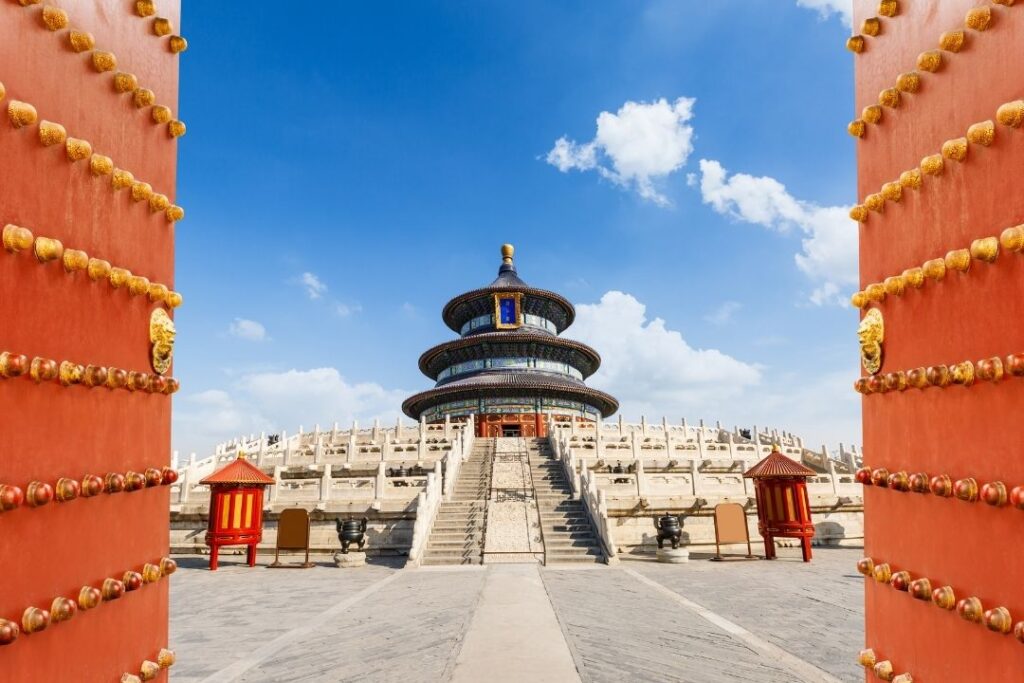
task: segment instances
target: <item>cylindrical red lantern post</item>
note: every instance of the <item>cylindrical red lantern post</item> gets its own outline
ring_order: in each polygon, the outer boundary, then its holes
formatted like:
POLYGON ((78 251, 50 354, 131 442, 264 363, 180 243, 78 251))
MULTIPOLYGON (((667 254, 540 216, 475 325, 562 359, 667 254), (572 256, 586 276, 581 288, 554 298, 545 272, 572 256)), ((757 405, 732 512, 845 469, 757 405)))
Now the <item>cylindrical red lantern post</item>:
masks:
POLYGON ((205 540, 211 549, 210 570, 216 570, 218 566, 218 551, 221 546, 247 545, 247 561, 249 566, 255 566, 257 544, 262 540, 263 520, 262 516, 264 491, 266 486, 275 484, 275 480, 247 461, 241 452, 236 460, 205 478, 200 483, 211 487, 208 529, 205 540))
POLYGON ((811 558, 811 539, 815 533, 811 515, 806 483, 807 477, 816 475, 814 471, 783 455, 776 449, 745 473, 744 477, 754 479, 759 531, 764 540, 766 559, 776 558, 774 539, 778 537, 789 538, 800 538, 804 561, 809 562, 811 558))

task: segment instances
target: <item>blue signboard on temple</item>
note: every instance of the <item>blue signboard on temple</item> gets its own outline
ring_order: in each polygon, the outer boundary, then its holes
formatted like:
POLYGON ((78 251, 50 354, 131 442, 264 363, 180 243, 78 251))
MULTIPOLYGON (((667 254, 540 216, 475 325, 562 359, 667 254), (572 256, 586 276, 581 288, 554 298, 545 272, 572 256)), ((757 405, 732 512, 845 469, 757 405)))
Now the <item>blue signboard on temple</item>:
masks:
POLYGON ((500 323, 503 325, 515 325, 518 321, 518 317, 516 307, 516 302, 515 298, 500 298, 500 323))
POLYGON ((521 294, 517 293, 501 293, 495 295, 495 327, 499 329, 507 329, 518 328, 521 323, 521 317, 520 313, 521 303, 521 294))

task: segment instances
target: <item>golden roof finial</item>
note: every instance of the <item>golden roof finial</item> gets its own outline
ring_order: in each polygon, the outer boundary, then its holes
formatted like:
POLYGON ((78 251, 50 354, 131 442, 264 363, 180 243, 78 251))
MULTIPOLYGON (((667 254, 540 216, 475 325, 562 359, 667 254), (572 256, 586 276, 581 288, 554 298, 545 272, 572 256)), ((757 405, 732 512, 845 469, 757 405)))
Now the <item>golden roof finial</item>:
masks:
POLYGON ((243 450, 239 449, 236 459, 241 460, 247 460, 245 452, 243 450))
POLYGON ((513 261, 514 251, 514 246, 506 243, 502 245, 501 252, 504 264, 512 265, 513 261))

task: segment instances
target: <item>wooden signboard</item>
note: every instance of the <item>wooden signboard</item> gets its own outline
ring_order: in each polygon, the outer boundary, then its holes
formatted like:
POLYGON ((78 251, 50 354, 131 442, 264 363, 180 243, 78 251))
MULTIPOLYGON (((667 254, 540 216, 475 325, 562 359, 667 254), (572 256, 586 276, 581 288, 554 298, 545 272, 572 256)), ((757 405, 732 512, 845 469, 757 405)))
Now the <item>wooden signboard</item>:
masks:
POLYGON ((291 508, 282 511, 278 521, 276 549, 274 562, 269 566, 275 568, 307 568, 315 566, 309 560, 310 528, 310 520, 307 511, 301 508, 291 508), (305 550, 305 561, 300 564, 284 564, 279 561, 279 555, 282 550, 288 551, 305 550))
POLYGON ((715 506, 714 513, 716 540, 716 554, 714 560, 723 560, 720 549, 720 544, 746 543, 748 550, 746 558, 754 558, 752 554, 745 510, 739 503, 723 503, 715 506))

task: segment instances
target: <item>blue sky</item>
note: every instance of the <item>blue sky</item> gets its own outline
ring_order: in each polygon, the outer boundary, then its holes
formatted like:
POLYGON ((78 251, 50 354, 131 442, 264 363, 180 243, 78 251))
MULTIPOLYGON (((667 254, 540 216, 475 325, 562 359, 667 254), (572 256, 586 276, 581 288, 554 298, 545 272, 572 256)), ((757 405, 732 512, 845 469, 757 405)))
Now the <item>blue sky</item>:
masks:
POLYGON ((327 3, 287 11, 282 4, 184 2, 182 28, 190 47, 181 57, 180 112, 189 129, 179 146, 178 201, 188 213, 177 229, 177 287, 183 292, 175 370, 184 387, 175 400, 174 448, 203 453, 216 441, 241 433, 398 416, 401 398, 430 384, 415 365, 421 351, 452 336, 439 317, 448 298, 493 280, 503 241, 516 244, 519 273, 529 283, 561 292, 579 306, 580 320, 566 335, 592 343, 605 358, 604 369, 589 382, 620 397, 626 419, 657 416, 779 426, 807 436, 814 444, 860 441, 854 310, 840 302, 855 288, 856 226, 844 217, 855 192, 854 144, 845 131, 852 107, 852 60, 842 45, 850 30, 833 0, 507 3, 503 2, 327 3), (561 160, 549 155, 563 137, 561 160))

